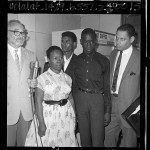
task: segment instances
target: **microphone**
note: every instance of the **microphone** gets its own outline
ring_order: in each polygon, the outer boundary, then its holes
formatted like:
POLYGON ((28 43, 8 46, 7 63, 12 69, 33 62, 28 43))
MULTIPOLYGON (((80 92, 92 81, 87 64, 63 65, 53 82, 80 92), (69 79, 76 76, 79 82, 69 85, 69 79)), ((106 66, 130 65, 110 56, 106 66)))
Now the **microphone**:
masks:
MULTIPOLYGON (((39 65, 37 60, 34 64, 32 61, 30 65, 31 71, 30 76, 30 80, 35 79, 37 78, 39 65)), ((34 88, 30 87, 30 93, 33 93, 34 92, 34 88)))
POLYGON ((31 79, 36 79, 38 74, 38 70, 39 66, 38 61, 36 61, 34 67, 33 78, 31 79))

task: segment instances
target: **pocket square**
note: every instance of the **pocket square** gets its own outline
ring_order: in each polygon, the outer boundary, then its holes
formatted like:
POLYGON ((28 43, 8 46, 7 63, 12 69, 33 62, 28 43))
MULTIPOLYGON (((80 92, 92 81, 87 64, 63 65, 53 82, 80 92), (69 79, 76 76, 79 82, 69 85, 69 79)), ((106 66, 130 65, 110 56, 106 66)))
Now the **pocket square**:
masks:
POLYGON ((131 71, 130 76, 135 75, 137 74, 133 72, 132 73, 131 71))

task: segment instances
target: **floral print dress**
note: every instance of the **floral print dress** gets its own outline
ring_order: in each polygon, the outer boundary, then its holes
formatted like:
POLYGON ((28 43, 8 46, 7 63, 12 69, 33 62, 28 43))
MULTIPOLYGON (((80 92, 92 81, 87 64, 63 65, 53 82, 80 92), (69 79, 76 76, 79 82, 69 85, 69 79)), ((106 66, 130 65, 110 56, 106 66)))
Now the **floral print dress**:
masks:
MULTIPOLYGON (((43 100, 42 104, 43 106, 43 114, 45 123, 47 128, 46 131, 45 136, 44 136, 40 138, 38 134, 38 120, 36 116, 37 115, 35 115, 28 132, 25 144, 25 146, 35 146, 56 147, 76 147, 77 145, 74 131, 75 129, 75 114, 70 102, 69 100, 66 105, 62 106, 57 105, 50 105, 46 104, 43 100)), ((44 91, 44 100, 52 100, 57 101, 63 99, 68 98, 69 94, 71 90, 72 81, 70 77, 62 71, 58 74, 54 73, 49 67, 48 71, 47 71, 42 74, 37 78, 38 82, 38 88, 39 88, 44 91)))

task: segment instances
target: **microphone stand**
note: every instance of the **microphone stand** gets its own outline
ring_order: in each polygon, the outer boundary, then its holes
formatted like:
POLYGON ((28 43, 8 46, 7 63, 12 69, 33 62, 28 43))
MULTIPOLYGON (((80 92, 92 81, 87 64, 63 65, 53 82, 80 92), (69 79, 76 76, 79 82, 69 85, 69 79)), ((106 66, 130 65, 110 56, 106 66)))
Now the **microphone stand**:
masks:
MULTIPOLYGON (((38 128, 37 120, 36 115, 35 113, 34 115, 34 94, 35 90, 34 89, 30 87, 30 91, 31 101, 32 109, 33 119, 34 125, 35 129, 34 127, 35 131, 35 133, 37 145, 38 148, 38 139, 37 135, 38 133, 36 129, 36 124, 38 128), (34 118, 35 115, 35 120, 34 118)), ((38 65, 38 61, 35 62, 35 63, 33 75, 33 79, 36 79, 38 74, 38 67, 39 69, 38 65)), ((40 136, 40 141, 43 148, 43 144, 40 135, 39 138, 40 136)))

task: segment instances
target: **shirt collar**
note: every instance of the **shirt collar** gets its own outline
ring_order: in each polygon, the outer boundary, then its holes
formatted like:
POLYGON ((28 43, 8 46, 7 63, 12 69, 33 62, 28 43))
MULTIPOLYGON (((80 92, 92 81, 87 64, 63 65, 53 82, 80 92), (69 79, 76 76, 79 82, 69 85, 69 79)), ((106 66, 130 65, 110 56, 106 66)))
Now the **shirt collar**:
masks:
POLYGON ((126 54, 131 52, 133 48, 132 44, 128 49, 124 50, 123 49, 123 54, 126 54))
MULTIPOLYGON (((8 45, 8 49, 11 51, 15 51, 17 49, 13 47, 9 44, 8 45)), ((17 48, 19 53, 21 51, 21 47, 17 48)))
POLYGON ((58 72, 58 74, 51 70, 50 66, 49 69, 47 71, 53 76, 57 75, 61 75, 63 73, 62 69, 59 74, 58 72))
POLYGON ((85 59, 92 58, 93 58, 93 57, 96 52, 97 51, 93 51, 93 53, 87 54, 83 53, 82 57, 85 59))
POLYGON ((65 54, 64 56, 64 61, 67 62, 65 61, 70 61, 73 55, 73 52, 72 54, 67 60, 65 54))

